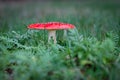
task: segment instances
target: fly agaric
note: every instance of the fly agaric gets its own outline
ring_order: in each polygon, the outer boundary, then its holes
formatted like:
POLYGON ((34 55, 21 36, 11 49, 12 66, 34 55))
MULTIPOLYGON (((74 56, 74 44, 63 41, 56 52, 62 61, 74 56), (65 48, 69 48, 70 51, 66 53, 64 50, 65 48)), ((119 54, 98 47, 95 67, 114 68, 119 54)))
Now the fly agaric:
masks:
POLYGON ((54 44, 56 44, 57 43, 56 38, 56 30, 59 30, 64 29, 64 30, 66 34, 66 29, 71 29, 75 28, 75 26, 71 24, 58 22, 49 22, 45 23, 39 23, 31 24, 27 27, 30 29, 43 29, 48 30, 49 33, 48 38, 48 42, 50 42, 51 38, 54 40, 54 44))

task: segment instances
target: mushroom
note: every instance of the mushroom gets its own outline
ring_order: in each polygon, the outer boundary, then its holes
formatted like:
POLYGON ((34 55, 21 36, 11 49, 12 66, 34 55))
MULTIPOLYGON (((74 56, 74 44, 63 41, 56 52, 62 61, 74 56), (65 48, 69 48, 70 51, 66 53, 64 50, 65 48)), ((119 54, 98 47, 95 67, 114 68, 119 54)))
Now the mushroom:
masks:
POLYGON ((31 24, 27 27, 30 29, 43 29, 48 30, 49 34, 48 37, 48 41, 49 43, 52 37, 53 40, 55 45, 57 43, 56 36, 56 30, 59 30, 64 29, 65 35, 66 33, 66 29, 71 29, 75 27, 74 25, 66 23, 56 22, 49 22, 45 23, 39 23, 31 24))

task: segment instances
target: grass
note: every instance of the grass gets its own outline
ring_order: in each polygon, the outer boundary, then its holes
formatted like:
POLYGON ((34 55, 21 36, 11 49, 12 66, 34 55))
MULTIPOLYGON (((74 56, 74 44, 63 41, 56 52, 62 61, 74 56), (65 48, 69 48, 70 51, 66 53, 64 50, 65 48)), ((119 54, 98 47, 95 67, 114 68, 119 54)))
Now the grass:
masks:
POLYGON ((7 79, 18 80, 114 80, 119 80, 120 68, 120 36, 119 38, 120 32, 120 18, 119 13, 120 13, 119 9, 120 9, 119 3, 100 3, 97 7, 95 2, 77 2, 71 3, 73 2, 65 3, 50 2, 36 3, 38 2, 32 3, 31 2, 25 3, 21 3, 23 2, 18 3, 14 2, 15 3, 2 3, 0 7, 1 14, 0 17, 0 63, 0 79, 9 80, 7 79), (51 21, 56 21, 69 23, 73 24, 77 27, 72 30, 68 30, 68 35, 65 39, 63 36, 63 31, 58 29, 57 34, 57 38, 58 44, 55 45, 51 43, 47 43, 48 36, 48 32, 43 30, 31 30, 27 29, 27 25, 32 23, 43 22, 48 22, 51 21))

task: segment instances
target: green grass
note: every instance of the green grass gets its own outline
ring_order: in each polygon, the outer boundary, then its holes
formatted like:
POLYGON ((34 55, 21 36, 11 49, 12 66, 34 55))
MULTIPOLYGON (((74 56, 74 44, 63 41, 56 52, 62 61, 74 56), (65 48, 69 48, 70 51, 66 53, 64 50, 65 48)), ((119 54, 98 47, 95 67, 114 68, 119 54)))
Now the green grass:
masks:
POLYGON ((8 79, 12 78, 15 80, 119 80, 120 68, 120 36, 119 38, 120 32, 120 8, 119 3, 101 3, 98 5, 96 5, 96 2, 79 2, 71 3, 73 2, 65 3, 50 2, 42 3, 34 3, 28 2, 30 3, 3 3, 0 7, 0 34, 0 79, 8 80, 8 79), (57 38, 58 44, 55 45, 47 42, 48 36, 48 32, 45 30, 29 30, 26 26, 32 23, 43 22, 49 22, 51 21, 56 21, 74 24, 76 28, 72 30, 68 30, 68 35, 65 39, 63 36, 63 31, 58 29, 57 34, 57 38), (12 73, 9 72, 11 69, 12 73))

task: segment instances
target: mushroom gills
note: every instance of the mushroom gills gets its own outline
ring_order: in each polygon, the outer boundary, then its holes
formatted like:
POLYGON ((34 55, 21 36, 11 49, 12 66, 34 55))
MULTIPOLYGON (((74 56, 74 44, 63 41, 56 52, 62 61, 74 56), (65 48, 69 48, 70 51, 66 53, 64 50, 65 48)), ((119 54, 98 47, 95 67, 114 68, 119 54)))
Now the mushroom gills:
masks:
POLYGON ((52 38, 53 40, 55 45, 57 43, 56 38, 56 30, 47 30, 49 31, 48 40, 48 44, 51 40, 52 38))

